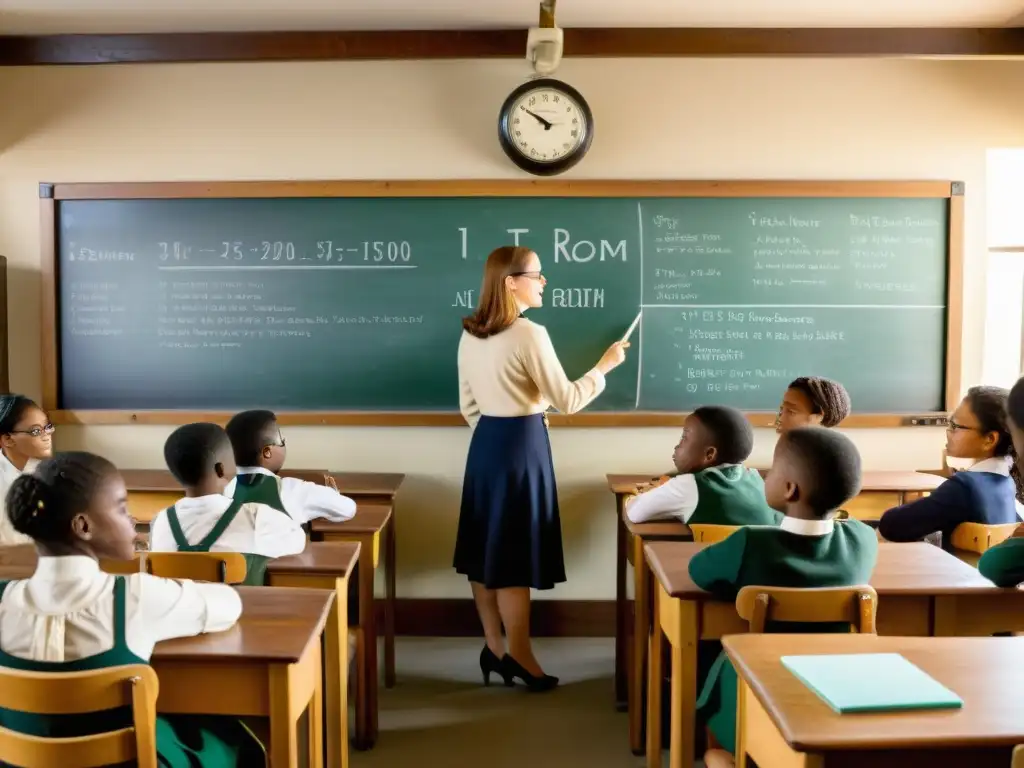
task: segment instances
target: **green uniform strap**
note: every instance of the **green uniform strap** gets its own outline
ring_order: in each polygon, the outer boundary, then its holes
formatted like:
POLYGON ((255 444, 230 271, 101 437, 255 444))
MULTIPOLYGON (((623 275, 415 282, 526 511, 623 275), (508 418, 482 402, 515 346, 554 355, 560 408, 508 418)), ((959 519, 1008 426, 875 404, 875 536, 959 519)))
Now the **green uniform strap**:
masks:
POLYGON ((230 505, 217 522, 213 528, 199 544, 203 551, 208 551, 216 543, 227 528, 238 514, 244 502, 240 500, 232 500, 230 505))
POLYGON ((174 505, 167 510, 167 519, 175 542, 179 551, 188 551, 191 546, 188 542, 184 534, 179 521, 175 507, 174 505))
POLYGON ((238 514, 244 502, 243 500, 233 500, 208 534, 197 544, 189 544, 180 525, 175 508, 171 507, 168 511, 168 520, 178 551, 189 552, 209 552, 211 547, 216 543, 227 528, 238 514))

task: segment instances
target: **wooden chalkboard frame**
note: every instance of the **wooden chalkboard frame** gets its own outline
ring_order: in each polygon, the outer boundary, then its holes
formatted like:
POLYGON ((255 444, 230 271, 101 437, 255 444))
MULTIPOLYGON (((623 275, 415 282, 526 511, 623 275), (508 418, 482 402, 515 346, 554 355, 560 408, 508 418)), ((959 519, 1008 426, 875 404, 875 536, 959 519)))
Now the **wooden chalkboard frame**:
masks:
MULTIPOLYGON (((60 362, 58 353, 59 265, 57 249, 59 227, 57 202, 68 200, 320 197, 468 197, 491 196, 520 197, 793 197, 929 198, 949 200, 947 272, 947 313, 944 412, 893 414, 853 413, 843 424, 850 427, 885 427, 938 425, 961 397, 964 182, 935 180, 902 181, 756 180, 686 181, 653 180, 398 180, 394 181, 216 181, 41 184, 39 190, 43 287, 42 306, 42 404, 56 424, 181 424, 196 421, 226 422, 231 412, 168 410, 63 410, 58 408, 60 362)), ((399 426, 464 426, 464 421, 458 411, 291 411, 278 413, 280 422, 286 425, 399 426)), ((687 413, 637 412, 585 412, 569 416, 553 414, 550 420, 553 426, 612 427, 646 427, 681 426, 687 413)), ((775 421, 775 412, 749 412, 748 417, 756 427, 771 427, 775 421)))

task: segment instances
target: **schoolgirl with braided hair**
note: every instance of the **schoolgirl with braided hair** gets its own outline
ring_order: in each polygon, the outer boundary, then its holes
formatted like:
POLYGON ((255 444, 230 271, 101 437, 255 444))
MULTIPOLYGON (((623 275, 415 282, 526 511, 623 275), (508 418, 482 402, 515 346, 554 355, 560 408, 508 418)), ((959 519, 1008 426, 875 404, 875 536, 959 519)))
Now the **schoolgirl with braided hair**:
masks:
POLYGON ((843 385, 836 381, 816 376, 804 376, 792 381, 785 392, 776 419, 776 431, 782 435, 793 429, 809 426, 836 427, 851 413, 851 400, 843 385))
POLYGON ((928 496, 886 511, 880 519, 878 530, 886 540, 902 542, 919 540, 936 532, 942 533, 942 547, 950 550, 952 533, 959 524, 967 522, 993 525, 1019 522, 1024 506, 1017 500, 1016 457, 1007 414, 1008 390, 991 386, 977 386, 971 388, 948 420, 946 432, 946 452, 948 456, 971 461, 970 467, 953 475, 928 496))
MULTIPOLYGON (((128 511, 126 485, 113 463, 87 452, 68 452, 43 460, 31 474, 23 474, 13 482, 6 496, 7 510, 14 528, 34 541, 39 558, 34 574, 24 581, 0 581, 0 667, 54 673, 93 670, 132 664, 147 664, 157 641, 226 630, 235 624, 241 613, 240 595, 229 585, 160 578, 142 572, 120 577, 101 571, 100 560, 126 560, 134 557, 135 525, 128 511)), ((243 725, 233 718, 165 716, 157 716, 157 748, 160 764, 171 768, 263 765, 266 753, 243 725)), ((67 738, 118 730, 132 725, 132 711, 119 709, 80 715, 44 715, 0 709, 0 727, 40 737, 67 738)))
POLYGON ((17 532, 3 508, 3 500, 15 479, 25 472, 31 472, 40 461, 52 455, 52 436, 54 429, 45 412, 29 398, 18 394, 2 394, 0 398, 0 546, 31 543, 31 539, 17 532))

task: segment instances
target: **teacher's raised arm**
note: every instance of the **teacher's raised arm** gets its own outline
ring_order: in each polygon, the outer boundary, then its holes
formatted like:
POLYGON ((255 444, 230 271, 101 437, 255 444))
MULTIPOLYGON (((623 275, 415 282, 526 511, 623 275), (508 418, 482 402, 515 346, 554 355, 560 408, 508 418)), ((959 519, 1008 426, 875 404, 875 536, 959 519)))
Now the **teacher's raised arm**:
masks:
POLYGON ((464 319, 458 354, 461 412, 473 429, 466 466, 454 562, 455 570, 469 578, 487 641, 479 658, 485 685, 493 671, 511 686, 517 677, 533 690, 548 690, 556 686, 559 678, 545 674, 534 656, 530 639, 530 589, 550 589, 565 580, 559 512, 551 449, 543 414, 550 405, 565 414, 582 410, 605 389, 605 375, 623 362, 628 341, 614 342, 591 370, 575 381, 568 380, 545 328, 523 317, 526 310, 542 306, 545 283, 538 255, 528 248, 507 246, 494 250, 487 259, 479 303, 474 313, 464 319))

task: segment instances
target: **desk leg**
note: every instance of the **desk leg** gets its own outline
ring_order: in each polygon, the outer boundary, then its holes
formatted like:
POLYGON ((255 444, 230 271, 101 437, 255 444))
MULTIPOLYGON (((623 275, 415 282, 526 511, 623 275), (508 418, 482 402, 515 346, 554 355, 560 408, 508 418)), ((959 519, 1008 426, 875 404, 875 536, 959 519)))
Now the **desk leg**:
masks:
POLYGON ((317 682, 312 699, 309 703, 308 712, 308 757, 310 768, 324 768, 324 724, 323 720, 324 714, 324 693, 321 681, 323 675, 322 660, 318 654, 316 668, 317 682))
POLYGON ((615 647, 615 696, 616 706, 619 711, 628 710, 627 671, 627 651, 626 638, 628 618, 628 606, 626 600, 626 576, 628 533, 622 518, 625 494, 615 494, 616 500, 616 624, 615 647))
POLYGON ((675 615, 671 617, 673 625, 668 633, 671 644, 671 697, 670 706, 671 722, 669 767, 677 768, 693 764, 695 747, 697 684, 697 650, 699 634, 698 619, 699 603, 668 598, 672 601, 675 615))
POLYGON ((642 755, 644 751, 644 677, 650 632, 650 599, 649 570, 644 557, 642 537, 632 536, 634 571, 634 599, 633 630, 629 656, 630 664, 628 712, 630 747, 634 755, 642 755))
POLYGON ((653 598, 653 626, 649 636, 647 696, 646 762, 647 768, 661 768, 662 760, 662 731, 661 727, 662 711, 662 652, 661 595, 662 589, 659 583, 657 588, 658 592, 653 598))
POLYGON ((271 768, 297 768, 298 762, 297 722, 299 713, 293 711, 293 700, 291 665, 278 664, 271 666, 269 684, 270 716, 270 743, 269 748, 270 762, 271 768))
POLYGON ((386 559, 385 584, 384 619, 384 652, 385 688, 394 688, 396 681, 395 652, 395 618, 396 596, 396 522, 393 510, 387 528, 385 546, 386 559))
POLYGON ((347 617, 348 579, 338 579, 336 583, 335 596, 325 630, 325 652, 324 659, 326 684, 325 691, 327 740, 327 768, 348 768, 348 748, 349 730, 347 700, 349 659, 348 654, 348 636, 347 617))
POLYGON ((356 677, 357 699, 355 745, 357 749, 364 750, 372 748, 376 740, 378 720, 377 711, 378 678, 377 641, 375 621, 374 590, 373 538, 361 543, 359 559, 359 624, 361 629, 357 643, 357 672, 356 677))

